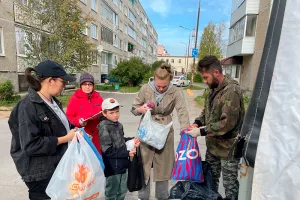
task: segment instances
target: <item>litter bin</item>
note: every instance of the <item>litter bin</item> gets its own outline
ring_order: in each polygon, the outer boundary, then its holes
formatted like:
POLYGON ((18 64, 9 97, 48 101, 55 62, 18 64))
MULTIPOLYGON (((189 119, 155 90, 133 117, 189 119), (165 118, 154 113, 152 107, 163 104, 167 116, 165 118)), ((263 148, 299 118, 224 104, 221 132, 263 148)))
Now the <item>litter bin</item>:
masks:
POLYGON ((119 84, 115 84, 114 90, 115 89, 116 90, 120 90, 120 88, 119 84))

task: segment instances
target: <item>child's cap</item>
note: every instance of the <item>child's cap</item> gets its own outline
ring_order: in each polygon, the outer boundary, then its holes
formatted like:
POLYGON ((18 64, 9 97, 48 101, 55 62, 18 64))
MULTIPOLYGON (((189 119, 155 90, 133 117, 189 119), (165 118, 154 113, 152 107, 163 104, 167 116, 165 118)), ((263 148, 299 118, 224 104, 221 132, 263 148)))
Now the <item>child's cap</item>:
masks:
POLYGON ((122 106, 113 98, 109 98, 105 99, 102 103, 102 110, 109 110, 119 106, 122 106))

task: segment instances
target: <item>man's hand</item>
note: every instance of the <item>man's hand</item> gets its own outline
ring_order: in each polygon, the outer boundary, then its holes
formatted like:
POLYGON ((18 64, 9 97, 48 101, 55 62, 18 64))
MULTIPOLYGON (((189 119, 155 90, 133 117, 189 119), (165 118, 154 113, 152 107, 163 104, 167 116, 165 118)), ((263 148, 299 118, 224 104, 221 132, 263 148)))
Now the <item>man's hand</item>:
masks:
POLYGON ((188 134, 192 136, 193 137, 197 137, 201 135, 202 136, 206 136, 205 126, 203 126, 199 128, 193 128, 189 131, 186 132, 186 134, 188 134))
POLYGON ((191 127, 199 128, 198 127, 198 125, 196 124, 192 124, 191 127))

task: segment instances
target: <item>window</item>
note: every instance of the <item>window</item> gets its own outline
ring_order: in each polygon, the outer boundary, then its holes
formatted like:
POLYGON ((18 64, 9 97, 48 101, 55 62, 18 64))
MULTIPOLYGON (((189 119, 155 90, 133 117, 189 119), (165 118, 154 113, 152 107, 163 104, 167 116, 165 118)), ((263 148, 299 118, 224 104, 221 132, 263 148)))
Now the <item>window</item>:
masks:
POLYGON ((118 56, 114 56, 114 64, 117 65, 118 64, 117 57, 118 56))
POLYGON ((97 0, 91 0, 91 9, 97 12, 97 0))
POLYGON ((92 64, 94 65, 98 65, 98 55, 96 51, 95 51, 91 53, 92 64))
POLYGON ((0 55, 4 55, 4 43, 3 40, 4 42, 3 37, 3 29, 4 28, 0 27, 0 55))
POLYGON ((125 40, 123 43, 124 44, 123 47, 124 47, 124 51, 128 51, 128 44, 125 40))
POLYGON ((102 1, 101 0, 100 11, 101 16, 102 16, 106 19, 113 23, 113 13, 114 13, 108 6, 107 4, 102 1))
POLYGON ((22 4, 26 6, 28 6, 28 0, 21 0, 21 4, 22 4))
POLYGON ((132 43, 128 42, 128 52, 132 52, 133 54, 134 49, 134 45, 132 43))
POLYGON ((101 28, 101 40, 108 43, 109 44, 113 45, 113 36, 114 38, 112 30, 109 29, 102 25, 101 28))
POLYGON ((132 38, 136 40, 136 33, 134 29, 129 26, 128 27, 128 35, 132 37, 132 38))
POLYGON ((124 25, 124 33, 127 34, 128 32, 128 27, 125 23, 124 25))
POLYGON ((142 40, 142 46, 145 48, 147 48, 147 43, 143 38, 142 40))
POLYGON ((114 3, 117 7, 118 5, 118 0, 113 0, 114 3))
POLYGON ((174 59, 171 59, 171 63, 174 63, 174 59))
POLYGON ((17 54, 18 56, 22 55, 20 56, 25 56, 28 51, 27 45, 29 44, 28 36, 29 36, 28 32, 27 32, 24 30, 20 28, 16 27, 16 34, 17 50, 17 54))
POLYGON ((101 55, 101 64, 108 64, 108 54, 106 52, 102 52, 101 55))
POLYGON ((257 15, 249 15, 247 16, 246 31, 246 36, 254 37, 255 35, 256 29, 256 25, 257 15))
MULTIPOLYGON (((87 0, 80 0, 82 3, 87 4, 87 0)), ((25 0, 23 0, 23 1, 24 1, 25 0)), ((28 0, 26 0, 26 1, 27 1, 28 0)))
POLYGON ((166 62, 169 63, 169 59, 166 59, 166 62))
POLYGON ((131 21, 135 24, 136 22, 136 17, 130 9, 129 10, 129 16, 128 16, 131 21))
POLYGON ((120 45, 119 47, 122 51, 123 49, 123 44, 122 40, 120 40, 120 45))
POLYGON ((229 38, 229 44, 231 44, 243 38, 244 37, 245 23, 245 17, 244 17, 231 27, 229 31, 230 31, 229 38))
POLYGON ((119 30, 122 31, 123 31, 123 23, 120 19, 119 24, 119 30))
POLYGON ((124 12, 125 16, 128 16, 128 9, 125 5, 124 7, 124 12))
POLYGON ((117 14, 113 12, 113 23, 116 25, 118 25, 118 15, 117 14))
POLYGON ((117 34, 114 34, 114 41, 113 42, 115 47, 118 47, 118 42, 119 44, 118 39, 118 38, 117 34))
POLYGON ((91 24, 91 37, 95 39, 98 39, 97 29, 97 25, 96 25, 92 23, 91 24))
POLYGON ((122 10, 123 6, 123 3, 124 2, 120 1, 119 6, 120 11, 123 11, 123 8, 122 10))
POLYGON ((178 62, 181 63, 181 59, 180 58, 178 62))

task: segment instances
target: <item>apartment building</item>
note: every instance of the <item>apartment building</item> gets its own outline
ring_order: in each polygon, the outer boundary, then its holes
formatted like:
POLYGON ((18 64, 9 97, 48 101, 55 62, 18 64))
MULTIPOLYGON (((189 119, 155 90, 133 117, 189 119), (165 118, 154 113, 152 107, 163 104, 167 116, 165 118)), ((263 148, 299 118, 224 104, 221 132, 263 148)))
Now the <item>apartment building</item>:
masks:
POLYGON ((268 26, 271 9, 273 1, 271 0, 232 0, 232 8, 230 24, 229 39, 227 51, 227 58, 222 60, 224 72, 240 82, 241 87, 244 89, 248 89, 252 90, 254 86, 260 63, 268 26))
MULTIPOLYGON (((155 29, 142 6, 138 0, 77 0, 82 11, 82 15, 88 15, 95 20, 87 25, 87 29, 82 34, 86 35, 87 39, 96 45, 95 52, 92 54, 93 64, 86 70, 95 76, 95 82, 104 82, 110 72, 120 61, 127 60, 134 56, 140 57, 146 63, 152 63, 156 61, 157 53, 157 47, 158 35, 155 29)), ((22 91, 27 90, 24 74, 27 64, 23 61, 26 56, 26 49, 24 45, 26 44, 26 33, 23 29, 30 30, 30 27, 23 24, 16 14, 18 12, 17 3, 27 5, 27 0, 2 0, 0 3, 0 77, 4 77, 1 80, 9 79, 13 81, 16 91, 22 91)))
MULTIPOLYGON (((193 63, 193 59, 192 57, 182 56, 157 56, 157 60, 160 61, 164 61, 170 64, 172 67, 175 75, 179 75, 186 74, 192 71, 191 67, 193 63)), ((195 62, 195 66, 198 62, 198 58, 196 58, 195 62)))

